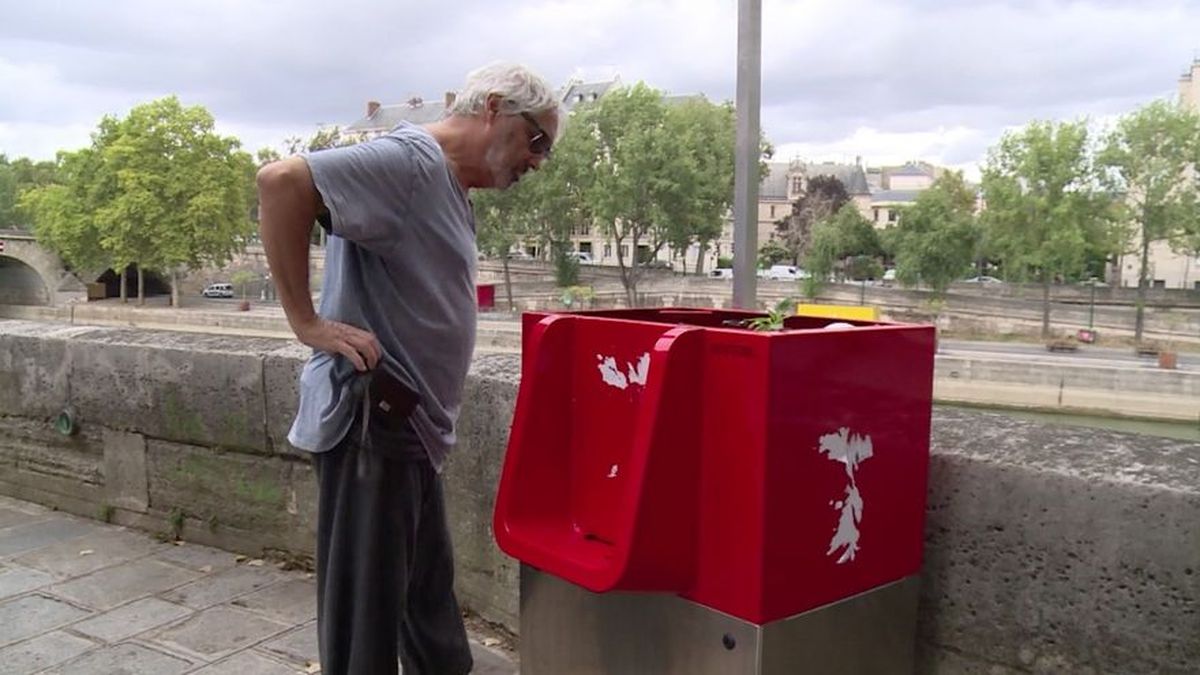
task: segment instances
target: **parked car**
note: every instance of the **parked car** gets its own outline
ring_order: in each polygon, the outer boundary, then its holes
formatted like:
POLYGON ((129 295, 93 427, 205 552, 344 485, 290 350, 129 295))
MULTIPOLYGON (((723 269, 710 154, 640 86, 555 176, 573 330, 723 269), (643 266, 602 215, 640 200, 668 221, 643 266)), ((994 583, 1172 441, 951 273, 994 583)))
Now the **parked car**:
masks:
POLYGON ((733 279, 733 270, 730 268, 718 268, 710 271, 708 276, 711 278, 724 279, 733 279))
POLYGON ((774 265, 766 271, 766 278, 770 280, 798 280, 807 279, 810 275, 804 270, 792 265, 774 265))
POLYGON ((983 276, 977 276, 962 280, 965 283, 997 284, 1003 283, 1003 281, 994 277, 985 275, 983 276))
POLYGON ((649 269, 674 270, 674 266, 672 262, 659 259, 653 259, 642 263, 642 267, 649 269))
POLYGON ((589 265, 594 264, 594 260, 592 257, 590 252, 576 251, 570 251, 566 253, 566 257, 574 259, 579 263, 589 265))
POLYGON ((883 274, 881 280, 886 284, 895 282, 896 278, 896 272, 895 268, 885 270, 883 274))
POLYGON ((234 298, 234 290, 232 284, 228 283, 214 283, 207 286, 202 293, 204 297, 213 298, 234 298))

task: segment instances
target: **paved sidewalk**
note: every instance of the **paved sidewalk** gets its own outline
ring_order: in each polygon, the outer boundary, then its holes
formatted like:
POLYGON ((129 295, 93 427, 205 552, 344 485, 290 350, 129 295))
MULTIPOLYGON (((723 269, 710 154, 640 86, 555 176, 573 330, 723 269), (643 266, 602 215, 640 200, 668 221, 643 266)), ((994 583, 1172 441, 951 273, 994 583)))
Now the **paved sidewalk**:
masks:
MULTIPOLYGON (((268 562, 247 559, 216 549, 190 544, 163 543, 145 533, 59 513, 30 503, 0 497, 0 675, 172 675, 182 673, 209 675, 284 675, 319 672, 315 625, 315 581, 309 573, 282 571, 268 562)), ((516 669, 506 656, 473 641, 478 675, 515 675, 516 669)))

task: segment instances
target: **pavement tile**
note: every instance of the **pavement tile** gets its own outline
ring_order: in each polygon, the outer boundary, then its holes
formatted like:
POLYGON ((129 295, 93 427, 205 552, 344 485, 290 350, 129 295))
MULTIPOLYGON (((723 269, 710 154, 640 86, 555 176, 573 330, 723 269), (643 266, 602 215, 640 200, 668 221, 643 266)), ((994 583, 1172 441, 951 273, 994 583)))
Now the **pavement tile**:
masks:
POLYGON ((302 669, 284 664, 253 651, 243 651, 217 663, 195 671, 193 675, 294 675, 308 672, 302 669))
POLYGON ((136 599, 163 592, 196 578, 200 574, 164 562, 146 559, 140 559, 105 569, 50 587, 50 592, 96 609, 107 610, 136 599))
POLYGON ((60 600, 36 594, 16 598, 0 603, 0 627, 4 627, 0 634, 0 646, 15 643, 49 630, 84 618, 91 613, 60 600))
POLYGON ((7 528, 18 525, 32 522, 46 518, 46 514, 31 514, 4 506, 0 506, 0 529, 7 528))
POLYGON ((303 667, 309 663, 319 663, 319 653, 317 637, 317 626, 315 621, 291 631, 262 645, 260 649, 303 667))
POLYGON ((204 610, 187 619, 146 636, 146 640, 175 650, 197 655, 207 661, 215 661, 286 630, 288 626, 236 608, 221 606, 204 610))
POLYGON ((84 521, 60 517, 52 517, 21 524, 0 530, 0 557, 17 555, 65 540, 95 532, 100 528, 84 521))
POLYGON ((14 564, 0 565, 0 599, 16 596, 48 585, 54 582, 54 578, 45 572, 14 564))
POLYGON ((124 643, 105 647, 87 653, 76 659, 38 675, 175 675, 183 673, 195 667, 194 663, 136 643, 124 643))
POLYGON ((162 595, 164 599, 196 609, 202 609, 223 603, 242 595, 265 588, 286 578, 285 574, 278 570, 270 567, 237 566, 199 579, 162 595))
POLYGON ((183 618, 192 613, 191 609, 155 598, 145 598, 110 611, 87 619, 71 626, 71 630, 110 643, 118 642, 146 631, 183 618))
POLYGON ((34 551, 16 557, 15 561, 27 566, 43 570, 65 579, 85 574, 150 554, 167 545, 148 539, 145 535, 122 529, 106 529, 98 532, 40 548, 34 551))
POLYGON ((95 642, 60 631, 55 631, 16 644, 0 650, 0 675, 27 675, 64 662, 96 647, 95 642))
POLYGON ((474 660, 473 675, 518 675, 518 670, 511 660, 503 654, 472 641, 470 645, 474 660))
POLYGON ((230 604, 250 610, 275 620, 294 625, 305 623, 316 618, 316 585, 314 581, 303 579, 290 579, 232 600, 230 604))
POLYGON ((197 571, 207 573, 233 567, 236 563, 237 555, 222 550, 188 543, 174 543, 152 557, 156 559, 167 561, 197 571))

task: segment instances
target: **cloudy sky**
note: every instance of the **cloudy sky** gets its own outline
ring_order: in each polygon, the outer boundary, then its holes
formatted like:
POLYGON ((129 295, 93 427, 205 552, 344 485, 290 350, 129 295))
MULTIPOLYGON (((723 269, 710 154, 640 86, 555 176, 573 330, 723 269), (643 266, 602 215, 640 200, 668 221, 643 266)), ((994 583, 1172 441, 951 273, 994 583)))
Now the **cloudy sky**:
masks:
MULTIPOLYGON (((470 68, 499 59, 526 62, 557 85, 577 73, 617 72, 627 84, 640 80, 673 93, 703 93, 713 99, 732 99, 735 89, 736 1, 575 0, 431 1, 195 0, 0 0, 0 154, 48 159, 58 150, 81 147, 103 114, 124 114, 135 104, 171 93, 212 110, 223 132, 237 135, 251 152, 329 124, 349 124, 363 114, 366 101, 400 102, 418 94, 430 100, 459 85, 470 68)), ((880 164, 919 159, 972 170, 1005 130, 1036 118, 1108 120, 1152 99, 1175 95, 1178 79, 1200 50, 1200 0, 1004 0, 763 0, 762 122, 781 159, 843 160, 880 164)))

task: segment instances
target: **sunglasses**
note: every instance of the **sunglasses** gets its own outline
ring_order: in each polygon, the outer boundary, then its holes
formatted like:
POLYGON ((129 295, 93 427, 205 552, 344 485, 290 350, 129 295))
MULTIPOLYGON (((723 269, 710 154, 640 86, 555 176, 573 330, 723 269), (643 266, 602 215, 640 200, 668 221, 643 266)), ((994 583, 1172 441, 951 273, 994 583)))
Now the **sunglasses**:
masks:
POLYGON ((536 132, 529 140, 529 147, 531 152, 548 159, 551 153, 553 144, 553 139, 538 123, 532 115, 527 112, 518 113, 531 125, 536 132))

